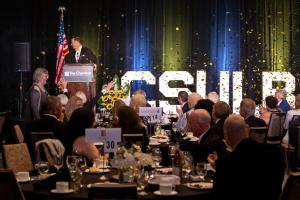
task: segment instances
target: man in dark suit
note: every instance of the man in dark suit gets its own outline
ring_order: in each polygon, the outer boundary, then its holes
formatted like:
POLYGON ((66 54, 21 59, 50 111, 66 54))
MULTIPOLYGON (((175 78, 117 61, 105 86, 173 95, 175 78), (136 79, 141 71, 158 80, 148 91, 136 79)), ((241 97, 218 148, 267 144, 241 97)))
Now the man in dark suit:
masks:
POLYGON ((254 116, 255 114, 256 106, 255 102, 251 99, 250 98, 246 98, 242 100, 240 104, 240 114, 243 118, 244 117, 245 122, 251 127, 262 127, 266 126, 266 125, 265 121, 261 119, 254 116))
POLYGON ((187 102, 188 100, 188 93, 185 91, 180 91, 178 94, 178 102, 180 106, 180 108, 178 107, 176 107, 176 110, 179 115, 183 114, 189 111, 190 109, 187 102))
POLYGON ((224 138, 223 127, 224 123, 226 119, 232 112, 230 107, 227 103, 222 101, 218 101, 218 102, 214 104, 212 114, 212 118, 214 119, 215 123, 211 128, 211 131, 215 132, 219 137, 223 139, 224 138))
POLYGON ((31 153, 34 152, 34 147, 32 143, 32 139, 30 133, 31 132, 53 132, 55 138, 59 140, 64 144, 65 144, 65 124, 59 121, 58 119, 60 118, 62 111, 62 106, 59 98, 55 96, 48 96, 46 100, 46 101, 42 107, 41 114, 41 118, 33 121, 29 123, 26 129, 26 133, 25 138, 26 142, 28 145, 31 152, 31 153))
POLYGON ((198 144, 193 144, 191 147, 191 153, 193 156, 195 163, 200 162, 204 162, 206 161, 209 154, 215 151, 219 153, 219 154, 223 154, 223 152, 226 148, 219 134, 210 128, 210 125, 211 119, 210 115, 206 110, 202 109, 197 109, 190 114, 189 117, 188 121, 190 130, 193 132, 194 136, 199 137, 198 144))
POLYGON ((217 158, 216 154, 212 154, 208 157, 208 161, 216 168, 216 173, 214 179, 214 191, 216 199, 231 199, 235 200, 239 199, 248 200, 259 199, 278 200, 281 192, 281 188, 284 175, 284 164, 283 155, 279 147, 258 143, 250 138, 249 137, 249 127, 241 116, 235 115, 231 115, 225 120, 224 127, 224 131, 225 141, 228 148, 229 154, 218 159, 217 158))
POLYGON ((66 60, 66 64, 75 63, 85 64, 89 63, 93 63, 94 65, 94 71, 96 70, 97 60, 96 56, 93 53, 89 48, 82 45, 81 40, 79 37, 75 37, 71 39, 71 45, 73 48, 70 52, 66 57, 65 62, 66 60))

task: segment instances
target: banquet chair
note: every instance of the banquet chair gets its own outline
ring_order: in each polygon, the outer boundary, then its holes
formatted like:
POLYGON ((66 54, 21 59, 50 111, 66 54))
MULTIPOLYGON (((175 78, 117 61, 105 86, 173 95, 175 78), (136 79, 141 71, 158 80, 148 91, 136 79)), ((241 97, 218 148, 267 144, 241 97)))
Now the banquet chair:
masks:
POLYGON ((5 197, 3 197, 3 199, 8 200, 25 200, 24 196, 16 180, 14 173, 10 170, 4 169, 0 169, 0 194, 4 195, 5 193, 5 197))
POLYGON ((256 142, 260 143, 264 143, 266 142, 266 138, 268 130, 268 127, 266 126, 262 126, 264 127, 250 127, 250 137, 256 141, 256 142))
POLYGON ((6 118, 6 113, 0 113, 0 141, 2 145, 4 137, 3 129, 6 118))
POLYGON ((3 145, 3 156, 4 164, 6 168, 11 170, 16 173, 16 172, 25 171, 31 171, 33 168, 32 160, 31 159, 28 148, 26 143, 23 143, 19 144, 9 144, 3 145))
POLYGON ((18 124, 13 126, 13 131, 11 132, 13 132, 16 143, 24 143, 24 136, 19 125, 18 124))
POLYGON ((139 145, 144 152, 145 148, 146 150, 145 137, 143 133, 133 133, 131 134, 122 134, 122 141, 126 143, 126 142, 130 142, 134 144, 139 145))
POLYGON ((269 126, 267 134, 266 142, 270 144, 276 144, 280 145, 283 137, 284 137, 284 130, 283 126, 285 121, 286 113, 281 113, 277 112, 279 113, 272 113, 270 119, 269 126))
POLYGON ((98 200, 103 199, 107 200, 112 199, 119 199, 130 200, 137 199, 137 188, 136 184, 103 184, 99 184, 95 183, 97 184, 92 184, 90 188, 89 187, 88 199, 91 200, 98 200))
POLYGON ((54 133, 52 132, 30 132, 31 143, 31 147, 30 149, 32 153, 33 158, 36 159, 38 155, 35 153, 37 153, 36 150, 36 143, 42 140, 47 139, 54 139, 55 137, 54 138, 54 133))

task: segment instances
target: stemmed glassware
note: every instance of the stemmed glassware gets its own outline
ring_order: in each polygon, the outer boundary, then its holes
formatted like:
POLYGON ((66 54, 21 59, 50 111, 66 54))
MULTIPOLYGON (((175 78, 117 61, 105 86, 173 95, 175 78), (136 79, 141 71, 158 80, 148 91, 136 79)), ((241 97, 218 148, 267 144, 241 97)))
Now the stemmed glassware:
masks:
POLYGON ((205 180, 205 177, 207 173, 207 163, 203 162, 201 163, 197 163, 195 170, 198 176, 201 176, 199 177, 203 180, 205 180))
POLYGON ((37 169, 40 175, 38 177, 39 179, 48 174, 49 168, 49 163, 46 161, 39 161, 35 164, 34 168, 35 166, 35 169, 37 169))
POLYGON ((160 162, 162 161, 162 153, 160 149, 158 148, 153 148, 152 151, 152 158, 155 163, 155 166, 156 168, 160 166, 160 162))
POLYGON ((54 158, 54 166, 57 170, 57 174, 58 173, 60 168, 62 168, 64 163, 64 159, 63 155, 56 155, 54 158))

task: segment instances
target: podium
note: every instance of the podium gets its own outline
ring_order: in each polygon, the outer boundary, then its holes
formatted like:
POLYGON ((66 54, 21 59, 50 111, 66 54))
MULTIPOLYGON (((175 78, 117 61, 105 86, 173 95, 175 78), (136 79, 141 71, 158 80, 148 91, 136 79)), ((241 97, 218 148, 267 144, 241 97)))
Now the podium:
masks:
POLYGON ((70 97, 75 95, 76 92, 80 91, 84 92, 88 100, 90 100, 96 96, 96 88, 94 71, 94 67, 93 63, 85 64, 81 64, 75 63, 73 64, 65 64, 63 68, 63 76, 66 81, 68 81, 67 90, 68 88, 69 95, 70 97))

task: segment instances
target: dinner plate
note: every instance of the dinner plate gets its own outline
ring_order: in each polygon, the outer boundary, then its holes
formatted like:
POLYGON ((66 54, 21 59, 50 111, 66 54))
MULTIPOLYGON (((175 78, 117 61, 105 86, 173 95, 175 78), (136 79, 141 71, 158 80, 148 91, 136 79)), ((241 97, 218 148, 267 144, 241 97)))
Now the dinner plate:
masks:
POLYGON ((25 183, 33 181, 31 178, 29 178, 25 180, 17 179, 18 184, 19 183, 25 183))
POLYGON ((102 168, 100 169, 96 168, 98 169, 94 171, 95 170, 91 171, 91 169, 87 169, 83 172, 93 174, 106 173, 110 172, 110 169, 106 168, 102 168))
POLYGON ((161 193, 159 190, 154 192, 155 195, 164 196, 173 196, 178 194, 178 192, 177 191, 173 191, 170 193, 161 193))
POLYGON ((213 187, 213 183, 211 182, 195 182, 193 183, 188 183, 185 185, 189 188, 194 189, 198 189, 205 190, 212 189, 213 187))
POLYGON ((73 189, 69 189, 69 190, 63 192, 59 192, 55 189, 53 189, 52 188, 51 193, 60 194, 69 194, 74 192, 74 190, 73 189))

